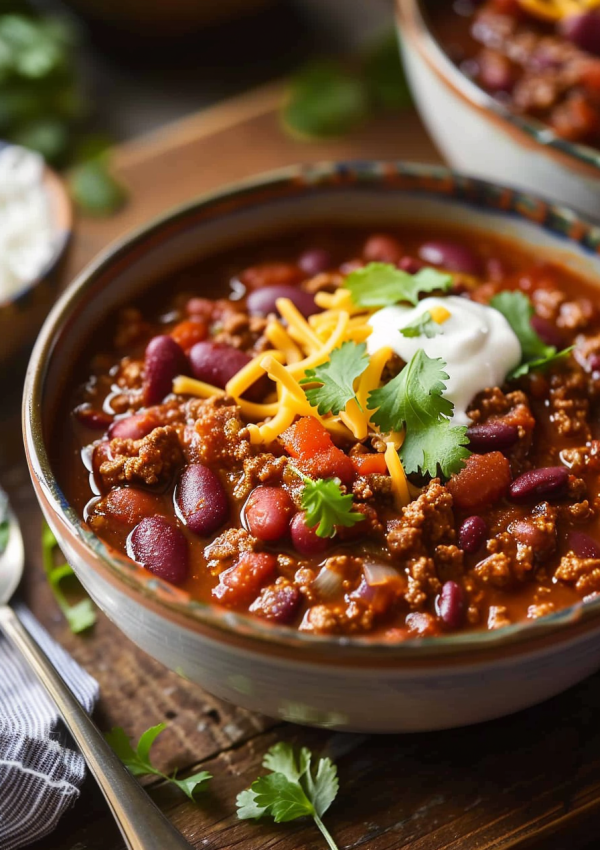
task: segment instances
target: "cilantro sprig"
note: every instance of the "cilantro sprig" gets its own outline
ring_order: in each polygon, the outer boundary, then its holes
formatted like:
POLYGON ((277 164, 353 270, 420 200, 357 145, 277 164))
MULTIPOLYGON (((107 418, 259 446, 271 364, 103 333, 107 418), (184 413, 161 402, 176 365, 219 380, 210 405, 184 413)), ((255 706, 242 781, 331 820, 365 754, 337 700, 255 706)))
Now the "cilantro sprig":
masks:
POLYGON ((328 758, 320 758, 314 771, 311 765, 313 755, 308 748, 302 748, 297 757, 290 744, 281 742, 270 748, 263 761, 263 766, 272 772, 254 781, 251 786, 237 796, 238 819, 258 819, 264 816, 271 816, 276 823, 288 822, 304 816, 312 817, 331 850, 339 849, 321 819, 337 796, 339 785, 336 765, 328 758))
POLYGON ((425 311, 406 326, 400 329, 400 334, 408 338, 415 338, 420 336, 424 336, 430 338, 443 333, 443 328, 439 323, 434 321, 430 311, 425 311))
POLYGON ((355 397, 353 383, 365 370, 369 364, 369 358, 366 353, 366 344, 348 341, 332 351, 328 361, 321 365, 306 370, 304 378, 298 382, 302 385, 319 384, 315 387, 307 388, 304 391, 308 401, 322 415, 329 413, 336 415, 345 408, 348 402, 355 397))
POLYGON ((105 738, 115 753, 134 776, 153 775, 158 776, 181 789, 191 801, 195 802, 194 795, 198 790, 202 790, 212 775, 206 771, 199 772, 183 779, 177 779, 175 773, 171 776, 165 774, 153 766, 150 757, 150 750, 158 735, 164 731, 166 724, 162 723, 147 729, 141 736, 135 749, 133 748, 129 739, 122 727, 115 727, 109 732, 105 734, 105 738))
POLYGON ((9 506, 8 498, 4 491, 0 490, 0 556, 4 552, 8 543, 10 528, 10 524, 8 516, 8 504, 9 506))
POLYGON ((367 403, 368 409, 375 411, 370 419, 384 432, 405 430, 405 437, 399 454, 406 473, 418 472, 434 476, 438 474, 438 466, 444 477, 449 477, 462 468, 470 452, 466 447, 468 440, 466 426, 451 425, 453 403, 443 396, 448 375, 444 370, 446 363, 441 359, 431 359, 420 348, 398 375, 382 387, 370 392, 367 403))
POLYGON ((51 590, 72 632, 76 634, 89 629, 96 621, 96 613, 92 601, 86 596, 74 604, 70 603, 63 589, 62 584, 66 579, 74 579, 75 574, 69 564, 65 562, 59 565, 55 564, 54 556, 58 546, 55 536, 45 522, 42 529, 42 557, 44 569, 51 590))
POLYGON ((317 537, 328 538, 335 536, 336 526, 352 527, 357 523, 364 519, 364 515, 357 511, 353 511, 353 496, 342 492, 339 478, 319 479, 313 480, 291 465, 292 470, 303 480, 304 486, 301 497, 301 505, 306 514, 307 525, 312 528, 317 525, 316 531, 317 537))
POLYGON ((505 317, 518 339, 522 349, 522 363, 510 372, 507 379, 515 379, 521 377, 534 369, 544 368, 569 354, 573 347, 566 348, 559 352, 555 346, 545 344, 532 326, 531 321, 535 311, 530 301, 524 293, 520 292, 503 291, 492 298, 489 305, 497 310, 505 317))
POLYGON ((365 307, 383 307, 406 301, 416 306, 420 294, 439 290, 446 291, 452 286, 452 276, 429 267, 422 269, 413 275, 399 269, 389 263, 373 262, 350 273, 347 277, 344 285, 350 292, 355 305, 365 307))

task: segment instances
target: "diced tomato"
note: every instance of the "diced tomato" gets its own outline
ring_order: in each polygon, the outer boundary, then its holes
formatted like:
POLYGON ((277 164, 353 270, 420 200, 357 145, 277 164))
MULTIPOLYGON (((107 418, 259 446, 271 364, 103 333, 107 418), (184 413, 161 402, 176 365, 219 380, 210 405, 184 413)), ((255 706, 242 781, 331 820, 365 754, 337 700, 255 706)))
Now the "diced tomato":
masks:
POLYGON ((386 474, 388 470, 384 455, 383 453, 367 453, 352 456, 352 462, 355 468, 360 475, 377 474, 386 474))
POLYGON ((497 451, 481 455, 473 454, 467 459, 465 467, 457 474, 452 476, 448 482, 447 487, 453 498, 455 506, 464 510, 481 510, 493 504, 505 495, 508 490, 512 477, 509 463, 504 455, 497 451))
POLYGON ((581 84, 594 98, 600 98, 600 59, 591 59, 583 64, 582 64, 579 75, 581 84))
POLYGON ((333 447, 330 435, 323 425, 316 419, 312 417, 303 417, 284 431, 280 438, 288 453, 295 458, 311 458, 317 453, 326 451, 333 447))
POLYGON ((240 280, 249 291, 252 291, 266 286, 283 285, 294 285, 300 283, 306 276, 298 266, 287 263, 276 262, 272 263, 265 263, 246 268, 239 276, 240 280))
POLYGON ((221 603, 228 606, 235 607, 247 605, 255 599, 263 585, 267 583, 276 572, 277 562, 275 556, 269 553, 243 552, 235 565, 220 574, 219 584, 212 591, 212 595, 221 603))
POLYGON ((207 326, 204 321, 196 320, 184 320, 177 324, 171 331, 170 335, 179 345, 186 354, 197 342, 205 341, 208 331, 207 326))
POLYGON ((312 478, 339 478, 342 483, 350 484, 355 476, 355 468, 351 458, 332 444, 327 450, 318 452, 310 457, 303 456, 298 462, 298 468, 312 478))

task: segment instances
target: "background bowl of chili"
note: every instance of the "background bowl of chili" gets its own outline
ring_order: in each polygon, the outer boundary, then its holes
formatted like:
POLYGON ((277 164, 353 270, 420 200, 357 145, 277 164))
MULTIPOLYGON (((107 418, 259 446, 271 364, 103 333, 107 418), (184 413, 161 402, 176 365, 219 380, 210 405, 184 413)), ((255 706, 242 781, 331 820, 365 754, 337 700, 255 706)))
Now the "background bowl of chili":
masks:
POLYGON ((96 535, 63 493, 64 469, 58 468, 54 439, 60 402, 72 381, 73 367, 101 321, 160 279, 215 251, 324 220, 344 226, 419 223, 425 233, 433 233, 451 219, 475 239, 491 234, 568 267, 600 287, 600 230, 567 209, 553 206, 528 194, 454 174, 443 168, 395 163, 356 162, 288 168, 199 199, 168 214, 105 250, 63 294, 47 319, 32 354, 24 391, 23 424, 28 464, 39 503, 66 556, 91 596, 130 639, 158 660, 220 697, 254 710, 291 721, 342 729, 381 732, 428 730, 469 724, 513 712, 556 694, 600 667, 600 599, 575 604, 535 620, 516 623, 494 631, 474 631, 395 642, 381 637, 308 634, 192 598, 188 592, 149 573, 96 535))
POLYGON ((511 111, 509 106, 480 87, 456 66, 446 51, 457 23, 464 29, 468 26, 450 4, 433 0, 396 0, 400 41, 406 69, 418 108, 430 132, 451 166, 482 178, 506 182, 571 206, 597 219, 600 208, 600 150, 562 138, 549 126, 534 118, 511 111))

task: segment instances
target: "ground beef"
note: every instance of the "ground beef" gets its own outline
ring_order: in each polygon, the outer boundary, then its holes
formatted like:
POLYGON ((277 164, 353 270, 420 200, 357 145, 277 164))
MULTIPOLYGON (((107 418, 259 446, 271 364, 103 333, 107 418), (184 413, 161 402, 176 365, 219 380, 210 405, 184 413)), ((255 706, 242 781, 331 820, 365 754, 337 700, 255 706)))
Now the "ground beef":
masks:
POLYGON ((207 566, 212 574, 217 575, 232 566, 243 552, 253 552, 260 549, 260 541, 243 528, 232 528, 225 531, 204 549, 204 556, 207 561, 207 566))
POLYGON ((109 488, 121 483, 140 483, 151 485, 167 480, 172 476, 175 470, 183 461, 177 428, 171 425, 156 428, 144 438, 138 440, 114 438, 109 445, 110 457, 100 465, 99 472, 104 488, 109 488))
POLYGON ((340 272, 323 272, 304 282, 302 288, 313 294, 324 292, 332 293, 344 284, 345 278, 340 272))
POLYGON ((241 313, 231 313, 225 316, 219 331, 214 337, 215 342, 229 345, 246 351, 254 348, 259 339, 263 336, 267 323, 266 318, 241 313))
POLYGON ((589 412, 590 404, 587 392, 587 380, 584 372, 578 368, 553 373, 550 378, 549 402, 551 411, 550 420, 560 437, 570 437, 589 440, 591 436, 589 420, 589 412))
POLYGON ((284 471, 288 463, 288 458, 283 456, 277 457, 269 453, 263 453, 258 455, 246 458, 243 462, 243 472, 236 484, 234 491, 234 496, 239 499, 245 499, 255 487, 261 484, 279 485, 282 481, 284 471))
POLYGON ((392 493, 391 479, 389 475, 371 474, 358 477, 353 484, 352 488, 352 492, 355 498, 360 501, 368 501, 374 499, 390 500, 392 493))
POLYGON ((429 597, 437 595, 441 590, 442 585, 437 575, 435 561, 431 558, 424 556, 409 562, 406 568, 406 572, 408 579, 408 587, 403 596, 411 609, 418 609, 424 605, 429 597))
POLYGON ((452 497, 447 489, 439 483, 439 479, 433 479, 427 486, 418 498, 403 508, 401 517, 392 525, 387 535, 387 543, 391 552, 396 558, 404 560, 413 560, 433 552, 436 545, 455 543, 454 514, 452 508, 452 497))
POLYGON ((130 307, 122 309, 119 313, 117 323, 117 328, 114 339, 115 347, 119 349, 126 349, 138 344, 148 337, 151 332, 151 326, 143 318, 141 311, 136 308, 130 307))
POLYGON ((584 595, 600 591, 600 559, 590 558, 583 558, 576 556, 572 551, 561 558, 561 561, 555 573, 555 578, 560 581, 570 584, 574 584, 577 591, 584 595))
POLYGON ((442 582, 451 579, 455 579, 463 573, 464 565, 464 551, 454 544, 448 545, 441 544, 435 547, 434 554, 434 560, 436 564, 437 572, 442 582))
POLYGON ((528 398, 524 392, 517 390, 505 394, 499 387, 493 387, 485 390, 477 395, 468 412, 474 424, 481 424, 490 421, 501 422, 518 427, 518 442, 506 452, 512 462, 520 467, 530 450, 535 426, 535 419, 530 408, 528 398))
POLYGON ((365 607, 358 602, 353 600, 346 605, 335 605, 317 604, 308 610, 300 626, 300 630, 317 634, 357 634, 368 632, 373 627, 373 613, 370 608, 365 607))
POLYGON ((560 454, 561 460, 571 471, 574 475, 578 476, 587 471, 595 473, 600 473, 600 440, 593 440, 587 445, 571 449, 569 448, 563 449, 560 454))
POLYGON ((194 408, 197 417, 194 426, 195 435, 188 449, 190 461, 208 464, 221 464, 230 468, 240 463, 252 453, 249 438, 249 432, 241 418, 239 408, 232 400, 226 397, 206 399, 194 408))
POLYGON ((510 625, 512 621, 508 615, 508 610, 506 606, 494 605, 489 608, 487 623, 488 629, 495 630, 510 625))
POLYGON ((486 549, 490 554, 474 567, 473 573, 482 584, 490 584, 495 587, 504 588, 526 579, 532 574, 534 566, 534 554, 531 546, 520 542, 509 532, 502 532, 486 542, 486 549))

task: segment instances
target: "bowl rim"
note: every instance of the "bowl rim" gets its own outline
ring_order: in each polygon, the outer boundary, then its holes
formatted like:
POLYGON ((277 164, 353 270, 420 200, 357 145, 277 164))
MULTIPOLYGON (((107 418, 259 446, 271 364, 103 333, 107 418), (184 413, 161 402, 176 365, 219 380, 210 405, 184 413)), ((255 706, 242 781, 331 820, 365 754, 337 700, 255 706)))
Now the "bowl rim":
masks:
POLYGON ((542 148, 546 154, 589 175, 600 177, 600 151, 590 146, 569 141, 560 137, 547 125, 533 118, 520 116, 512 111, 467 77, 449 58, 428 23, 430 16, 426 6, 426 0, 396 0, 396 10, 399 23, 399 36, 402 42, 404 27, 408 30, 416 46, 430 65, 452 89, 477 109, 486 113, 512 135, 517 136, 522 143, 542 148))
POLYGON ((290 166, 223 187, 177 207, 113 242, 79 274, 55 303, 36 341, 26 373, 22 412, 26 460, 38 499, 60 538, 67 535, 70 547, 77 550, 86 566, 146 608, 193 631, 248 649, 251 644, 263 653, 303 656, 311 661, 382 666, 434 662, 443 657, 445 663, 473 663, 486 657, 531 652, 536 647, 577 636, 594 625, 600 614, 600 598, 576 604, 532 621, 515 623, 496 631, 475 631, 439 637, 412 638, 396 643, 375 638, 313 635, 289 627, 270 624, 248 615, 194 600, 187 593, 153 576, 97 537, 67 501, 54 474, 45 442, 42 412, 45 380, 58 334, 74 322, 74 313, 99 277, 133 253, 134 264, 146 239, 162 235, 166 242, 193 214, 203 215, 215 208, 217 217, 239 203, 250 207, 266 200, 313 192, 350 189, 366 185, 368 189, 414 192, 452 202, 527 220, 578 245, 590 254, 600 255, 600 227, 569 209, 537 198, 530 193, 459 174, 441 166, 396 162, 360 161, 290 166))

